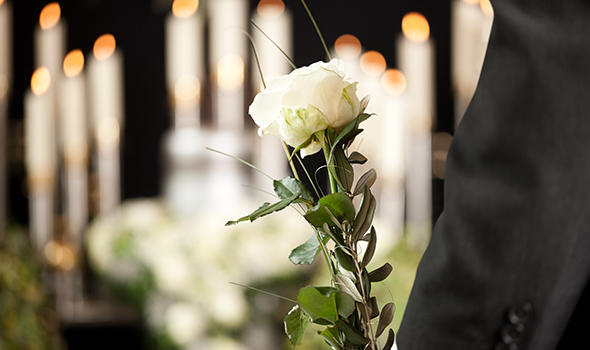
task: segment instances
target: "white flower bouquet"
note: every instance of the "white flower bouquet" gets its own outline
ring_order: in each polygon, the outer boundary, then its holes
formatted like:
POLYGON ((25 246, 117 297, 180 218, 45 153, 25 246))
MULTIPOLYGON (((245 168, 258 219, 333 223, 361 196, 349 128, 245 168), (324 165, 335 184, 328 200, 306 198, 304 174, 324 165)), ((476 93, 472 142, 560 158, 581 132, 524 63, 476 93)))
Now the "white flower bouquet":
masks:
MULTIPOLYGON (((260 135, 273 135, 279 137, 283 142, 294 176, 273 180, 274 192, 279 199, 273 203, 265 203, 253 212, 227 224, 231 225, 246 221, 253 221, 291 206, 300 212, 311 228, 312 233, 308 241, 292 250, 289 258, 293 264, 311 264, 318 255, 322 256, 330 272, 331 280, 326 286, 310 286, 300 289, 293 307, 284 320, 286 334, 293 345, 301 344, 305 330, 311 322, 324 328, 317 332, 332 349, 390 349, 394 342, 394 333, 391 328, 382 347, 378 344, 378 339, 392 322, 395 307, 392 302, 380 307, 375 297, 371 296, 371 284, 386 279, 393 269, 387 262, 371 272, 366 268, 373 257, 377 242, 376 232, 372 224, 377 202, 370 190, 376 179, 376 171, 371 169, 355 180, 354 164, 365 164, 368 158, 357 152, 350 152, 349 148, 357 135, 362 132, 361 123, 372 116, 364 111, 370 99, 357 97, 357 84, 346 78, 338 60, 331 60, 327 63, 318 62, 306 67, 298 68, 293 65, 294 71, 265 84, 261 70, 261 77, 266 88, 256 96, 249 109, 249 113, 258 126, 260 135), (306 156, 321 150, 324 154, 330 182, 331 193, 325 195, 309 175, 298 155, 306 156), (301 181, 292 159, 299 160, 313 188, 308 189, 301 181), (357 206, 352 201, 357 197, 363 198, 357 206), (287 145, 295 149, 291 152, 287 151, 287 145)), ((305 1, 301 0, 318 33, 328 57, 330 56, 318 27, 305 1)))

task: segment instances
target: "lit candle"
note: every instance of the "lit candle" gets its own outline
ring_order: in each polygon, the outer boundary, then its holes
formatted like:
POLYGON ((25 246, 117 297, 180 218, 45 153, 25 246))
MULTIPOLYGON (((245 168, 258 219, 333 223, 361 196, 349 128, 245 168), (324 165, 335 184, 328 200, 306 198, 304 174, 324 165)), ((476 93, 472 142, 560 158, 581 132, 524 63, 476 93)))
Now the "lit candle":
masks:
POLYGON ((65 185, 66 195, 67 231, 72 238, 72 242, 77 250, 81 249, 82 234, 87 222, 88 214, 87 200, 88 196, 87 183, 87 166, 88 150, 86 100, 86 80, 83 72, 84 64, 84 54, 79 50, 74 50, 67 54, 63 63, 63 71, 66 77, 60 81, 59 107, 61 146, 65 165, 66 187, 65 185))
POLYGON ((99 213, 104 214, 112 211, 117 208, 120 202, 121 191, 120 184, 120 139, 124 121, 123 100, 123 72, 122 55, 116 48, 116 42, 114 36, 110 34, 105 34, 98 38, 94 44, 93 55, 88 62, 90 118, 97 147, 97 158, 99 205, 99 213))
POLYGON ((246 30, 247 6, 246 0, 217 0, 208 3, 210 12, 210 61, 214 84, 214 125, 218 128, 224 130, 233 130, 238 131, 243 129, 245 113, 244 108, 244 86, 245 64, 247 56, 246 35, 242 32, 246 30))
POLYGON ((6 199, 7 195, 6 190, 6 133, 6 127, 8 107, 8 98, 10 90, 12 74, 12 11, 11 4, 4 0, 0 0, 0 141, 0 170, 0 238, 5 227, 6 221, 6 199))
POLYGON ((394 69, 389 69, 381 76, 381 83, 385 97, 382 115, 378 116, 381 122, 378 138, 381 143, 381 151, 378 158, 380 173, 378 180, 380 187, 380 205, 378 213, 380 217, 394 233, 394 239, 400 238, 403 233, 405 203, 404 178, 405 166, 404 162, 405 158, 405 101, 406 79, 401 71, 394 69))
POLYGON ((31 80, 31 90, 26 93, 24 102, 25 112, 25 158, 30 198, 30 228, 33 242, 37 250, 41 253, 46 243, 51 240, 53 231, 53 218, 54 214, 53 199, 56 165, 56 150, 53 98, 50 90, 51 82, 51 76, 47 68, 43 67, 35 71, 31 80))
POLYGON ((432 198, 431 190, 432 186, 431 155, 431 131, 433 127, 434 113, 434 44, 430 38, 430 28, 428 22, 424 16, 416 12, 406 14, 402 21, 403 36, 398 37, 398 59, 400 70, 405 73, 407 82, 406 98, 407 104, 407 137, 406 192, 408 237, 411 244, 418 249, 424 248, 428 241, 431 232, 432 198))
POLYGON ((203 81, 204 61, 203 20, 197 12, 199 5, 199 0, 175 0, 172 6, 172 13, 166 18, 166 53, 167 85, 170 98, 173 109, 175 126, 198 126, 200 122, 201 81, 203 81))
MULTIPOLYGON (((252 17, 253 22, 275 41, 278 46, 290 57, 292 57, 292 20, 291 15, 282 0, 261 0, 258 4, 256 11, 252 17)), ((267 83, 290 72, 292 68, 287 60, 279 50, 256 28, 252 28, 253 37, 264 78, 267 83)), ((288 175, 286 157, 279 138, 268 136, 257 137, 256 158, 256 165, 275 178, 282 178, 288 175)), ((251 69, 252 85, 257 92, 261 91, 263 87, 256 61, 252 58, 251 69)), ((258 188, 268 188, 267 178, 258 175, 256 183, 258 188)))
POLYGON ((53 2, 46 5, 41 11, 39 19, 39 25, 36 29, 35 34, 35 63, 37 67, 46 66, 55 81, 61 74, 61 67, 65 52, 66 32, 65 26, 61 18, 61 10, 60 6, 57 2, 53 2))
POLYGON ((477 83, 485 49, 482 45, 482 31, 485 26, 484 17, 480 8, 480 0, 454 0, 452 3, 452 27, 451 31, 452 39, 452 74, 453 88, 455 95, 455 125, 459 123, 474 93, 477 83))
POLYGON ((344 65, 346 76, 355 81, 362 81, 362 73, 360 69, 360 57, 362 50, 361 43, 358 38, 351 34, 344 34, 337 38, 334 44, 334 56, 342 60, 344 65))

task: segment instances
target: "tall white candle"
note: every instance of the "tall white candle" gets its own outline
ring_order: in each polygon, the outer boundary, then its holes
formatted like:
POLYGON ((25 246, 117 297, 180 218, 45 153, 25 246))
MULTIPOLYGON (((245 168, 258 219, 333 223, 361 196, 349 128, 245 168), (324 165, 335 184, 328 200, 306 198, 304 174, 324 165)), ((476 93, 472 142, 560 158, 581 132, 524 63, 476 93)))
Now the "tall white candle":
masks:
POLYGON ((65 52, 66 32, 65 25, 61 19, 61 10, 60 6, 57 2, 53 2, 46 5, 40 13, 39 24, 35 31, 35 63, 37 67, 46 67, 54 79, 55 84, 58 78, 61 74, 61 67, 65 52))
POLYGON ((459 123, 474 93, 477 83, 485 49, 483 45, 482 37, 485 25, 484 21, 485 19, 480 7, 480 0, 453 0, 452 5, 452 27, 451 31, 452 39, 452 68, 451 66, 452 73, 453 88, 455 95, 455 125, 459 123))
POLYGON ((396 238, 400 238, 403 232, 405 191, 404 187, 405 165, 405 143, 406 131, 405 127, 406 111, 405 101, 406 79, 401 71, 394 69, 389 69, 382 75, 381 82, 385 98, 382 115, 378 116, 381 121, 378 138, 382 142, 378 162, 381 176, 378 180, 380 191, 380 203, 379 214, 392 230, 396 238))
POLYGON ((210 57, 211 71, 214 75, 214 125, 218 128, 224 130, 243 130, 245 113, 244 108, 244 86, 245 64, 247 57, 246 35, 242 32, 247 29, 246 21, 247 15, 247 2, 243 0, 217 0, 208 3, 210 12, 210 57))
POLYGON ((6 175, 6 130, 8 107, 8 98, 10 90, 12 74, 12 8, 11 4, 4 0, 0 0, 0 236, 2 235, 6 222, 6 201, 7 193, 6 188, 7 184, 6 175))
POLYGON ((87 162, 88 156, 88 136, 86 97, 86 79, 83 72, 84 64, 84 54, 79 50, 74 50, 64 57, 63 69, 65 76, 60 83, 59 106, 61 146, 65 164, 65 173, 66 179, 65 184, 66 196, 67 230, 77 251, 81 248, 82 240, 81 236, 86 225, 88 216, 87 162))
POLYGON ((166 18, 166 62, 167 86, 174 115, 174 125, 179 126, 198 126, 200 122, 200 108, 201 94, 200 94, 204 71, 204 54, 203 21, 197 10, 199 6, 199 0, 175 0, 172 6, 172 13, 166 18))
POLYGON ((424 248, 428 241, 431 230, 432 208, 431 133, 434 117, 434 44, 430 37, 430 27, 425 17, 417 13, 407 13, 402 20, 402 26, 403 36, 398 37, 398 60, 401 71, 405 73, 407 80, 407 128, 408 132, 407 147, 406 181, 407 223, 410 242, 416 248, 424 248))
POLYGON ((36 70, 31 79, 31 90, 26 93, 24 102, 25 112, 25 158, 30 197, 30 227, 33 243, 40 254, 47 243, 51 240, 53 231, 53 218, 54 214, 53 199, 56 165, 56 148, 53 97, 50 89, 51 77, 48 69, 43 67, 36 70))
MULTIPOLYGON (((258 4, 257 8, 252 17, 253 22, 275 41, 278 46, 290 57, 292 57, 292 17, 282 0, 261 0, 258 4)), ((289 73, 292 69, 288 61, 278 49, 257 29, 252 26, 251 30, 264 78, 267 83, 278 77, 289 73)), ((256 158, 256 165, 275 178, 281 178, 288 175, 286 156, 279 139, 268 136, 263 136, 257 139, 256 158)), ((251 60, 251 75, 252 85, 257 92, 262 90, 263 86, 255 59, 251 60)), ((267 178, 258 175, 256 183, 258 188, 268 188, 267 178)))
POLYGON ((98 38, 94 44, 93 55, 88 62, 90 116, 97 149, 97 161, 99 196, 99 213, 104 214, 115 210, 120 203, 121 192, 120 183, 120 140, 124 124, 123 97, 123 68, 122 55, 116 48, 116 42, 114 36, 110 34, 105 34, 98 38))
POLYGON ((351 34, 344 34, 337 38, 334 44, 334 56, 342 60, 346 75, 355 81, 362 81, 362 74, 360 66, 360 58, 362 50, 361 43, 358 38, 351 34))

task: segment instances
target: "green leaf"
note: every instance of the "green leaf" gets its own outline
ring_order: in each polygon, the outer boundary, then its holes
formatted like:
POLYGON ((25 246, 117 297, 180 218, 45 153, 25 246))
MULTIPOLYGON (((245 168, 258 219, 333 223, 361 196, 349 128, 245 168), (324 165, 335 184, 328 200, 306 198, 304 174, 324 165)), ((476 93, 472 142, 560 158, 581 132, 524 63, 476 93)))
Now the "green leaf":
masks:
POLYGON ((346 335, 346 340, 352 344, 357 345, 363 345, 368 344, 369 340, 363 336, 362 332, 354 328, 345 321, 340 319, 336 322, 336 326, 346 335))
POLYGON ((292 345, 297 345, 301 344, 305 330, 309 323, 309 317, 303 313, 300 307, 296 304, 289 312, 286 316, 284 320, 284 325, 285 331, 292 345))
POLYGON ((332 349, 337 350, 343 349, 343 345, 339 339, 340 335, 338 329, 334 327, 329 327, 318 333, 326 342, 332 349))
POLYGON ((355 267, 353 259, 345 250, 347 248, 343 247, 337 247, 334 251, 337 260, 340 265, 341 266, 345 269, 349 271, 353 272, 355 271, 355 267))
POLYGON ((322 229, 324 223, 326 223, 330 226, 333 226, 331 219, 325 208, 328 208, 333 215, 340 221, 348 220, 351 223, 354 218, 355 210, 351 199, 345 193, 337 192, 323 197, 319 200, 317 205, 307 211, 304 216, 306 220, 314 226, 322 229))
POLYGON ((334 324, 338 318, 338 315, 336 301, 336 297, 334 292, 328 292, 327 296, 322 290, 315 287, 305 287, 300 290, 297 297, 298 304, 312 320, 314 323, 325 324, 327 323, 334 324))
POLYGON ((386 343, 382 350, 391 350, 394 344, 395 336, 394 330, 390 329, 389 332, 386 343))
POLYGON ((365 268, 371 260, 373 257, 376 249, 377 237, 375 229, 373 225, 369 234, 369 239, 366 251, 365 252, 362 259, 361 268, 365 268))
POLYGON ((288 206, 300 197, 301 193, 296 193, 291 196, 273 204, 265 203, 260 207, 249 215, 243 217, 235 221, 229 221, 224 225, 227 226, 234 225, 241 222, 249 220, 251 222, 252 222, 259 218, 281 210, 288 206))
POLYGON ((356 305, 354 299, 347 294, 337 290, 336 297, 336 301, 338 313, 341 317, 346 318, 350 316, 356 309, 356 305))
MULTIPOLYGON (((319 243, 317 235, 314 233, 306 242, 292 250, 289 256, 290 261, 294 264, 311 264, 315 258, 319 253, 321 251, 321 247, 319 243)), ((324 240, 324 244, 328 242, 328 237, 324 236, 325 237, 320 238, 324 240)))
POLYGON ((395 311, 395 307, 394 303, 388 303, 383 307, 381 311, 381 315, 379 319, 378 326, 376 331, 375 336, 378 337, 382 334, 386 327, 392 322, 394 313, 395 311))
POLYGON ((384 265, 368 274, 369 280, 372 282, 379 282, 385 280, 393 270, 392 266, 388 263, 385 263, 384 265))
POLYGON ((369 187, 364 187, 363 198, 359 211, 355 219, 354 223, 354 227, 352 235, 354 241, 357 241, 371 226, 375 211, 376 206, 376 202, 375 198, 370 191, 369 187))
POLYGON ((336 175, 339 180, 339 184, 344 192, 348 192, 351 190, 354 179, 354 172, 352 166, 348 160, 343 149, 340 148, 335 151, 334 156, 334 171, 336 175))
POLYGON ((274 180, 273 183, 274 190, 277 195, 280 199, 285 199, 289 198, 299 192, 301 198, 308 201, 313 202, 313 196, 305 186, 304 184, 297 180, 291 177, 286 177, 280 180, 274 180))
POLYGON ((354 300, 358 302, 362 302, 362 297, 354 283, 351 279, 347 277, 342 274, 338 274, 334 277, 336 283, 340 289, 342 291, 350 296, 354 300))
POLYGON ((351 164, 361 164, 361 165, 366 163, 368 159, 363 155, 361 153, 354 151, 356 152, 353 152, 349 155, 348 160, 351 164))
POLYGON ((371 313, 370 314, 370 319, 372 319, 378 316, 379 316, 380 312, 378 306, 376 297, 371 297, 369 301, 369 308, 371 313))
POLYGON ((354 197, 364 191, 365 187, 369 188, 375 183, 377 175, 376 171, 372 168, 362 175, 360 179, 358 180, 354 190, 353 192, 354 197))
POLYGON ((315 136, 312 134, 308 139, 294 149, 290 156, 291 160, 297 152, 306 147, 310 145, 314 140, 315 136))

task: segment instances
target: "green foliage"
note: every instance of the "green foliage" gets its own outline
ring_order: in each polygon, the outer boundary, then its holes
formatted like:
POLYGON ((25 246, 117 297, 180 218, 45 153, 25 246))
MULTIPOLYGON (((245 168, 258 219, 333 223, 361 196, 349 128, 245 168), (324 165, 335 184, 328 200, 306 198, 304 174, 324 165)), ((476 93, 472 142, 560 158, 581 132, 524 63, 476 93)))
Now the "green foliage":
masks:
POLYGON ((323 228, 323 226, 326 222, 329 226, 334 226, 330 214, 326 211, 329 210, 335 218, 341 221, 345 220, 351 222, 354 220, 355 210, 350 197, 344 193, 340 192, 338 192, 322 197, 315 206, 308 210, 304 216, 307 221, 317 228, 323 228))
POLYGON ((338 313, 336 301, 335 289, 329 288, 305 287, 300 290, 297 297, 298 304, 305 313, 311 318, 312 322, 319 324, 334 324, 338 319, 338 313))
POLYGON ((250 214, 243 217, 235 221, 228 221, 224 226, 230 226, 244 221, 248 221, 252 222, 259 218, 273 213, 281 210, 287 207, 301 196, 300 191, 287 198, 273 204, 265 203, 260 207, 256 210, 250 214))
POLYGON ((300 345, 305 331, 309 323, 309 317, 303 313, 299 305, 295 305, 289 312, 286 316, 284 321, 285 331, 292 345, 300 345))
POLYGON ((299 193, 301 199, 309 202, 313 202, 313 196, 305 186, 305 185, 295 179, 291 177, 286 177, 280 180, 274 180, 273 183, 274 190, 277 195, 281 200, 286 200, 295 195, 299 193))
MULTIPOLYGON (((289 256, 290 261, 294 264, 311 264, 315 258, 319 253, 321 249, 320 243, 318 240, 318 236, 314 233, 307 241, 293 250, 292 251, 289 256)), ((327 241, 329 239, 321 234, 318 235, 322 236, 320 239, 324 240, 324 245, 327 241)))

